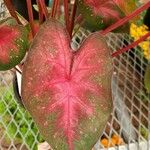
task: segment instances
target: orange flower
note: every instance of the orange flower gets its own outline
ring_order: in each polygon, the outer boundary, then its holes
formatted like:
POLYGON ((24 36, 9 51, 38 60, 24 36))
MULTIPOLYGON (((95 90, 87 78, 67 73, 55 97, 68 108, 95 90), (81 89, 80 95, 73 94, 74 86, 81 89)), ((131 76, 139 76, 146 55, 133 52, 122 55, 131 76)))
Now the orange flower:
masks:
POLYGON ((112 139, 111 137, 110 141, 106 138, 104 138, 101 140, 101 144, 106 148, 116 146, 118 146, 123 144, 123 140, 119 135, 113 134, 112 139))

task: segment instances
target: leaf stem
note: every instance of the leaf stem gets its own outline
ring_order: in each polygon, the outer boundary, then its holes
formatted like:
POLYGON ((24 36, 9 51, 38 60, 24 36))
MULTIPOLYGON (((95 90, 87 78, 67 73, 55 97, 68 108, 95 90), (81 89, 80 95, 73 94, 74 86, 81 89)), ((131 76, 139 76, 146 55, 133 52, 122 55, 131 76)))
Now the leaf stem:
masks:
POLYGON ((112 54, 112 57, 115 57, 127 51, 136 46, 140 43, 145 40, 150 36, 150 32, 149 32, 136 41, 132 43, 126 47, 122 47, 124 48, 118 50, 112 54))
POLYGON ((39 11, 39 24, 42 24, 44 21, 44 15, 43 15, 41 6, 39 2, 39 0, 37 0, 37 3, 39 11))
POLYGON ((48 18, 48 10, 45 4, 45 1, 43 0, 38 0, 41 7, 41 10, 44 15, 47 20, 48 18))
POLYGON ((114 24, 110 26, 106 29, 102 31, 99 32, 104 35, 108 33, 109 32, 110 32, 115 29, 126 23, 133 18, 139 14, 143 11, 150 7, 150 2, 149 2, 145 4, 139 8, 134 11, 134 12, 127 16, 122 19, 121 19, 114 24))
POLYGON ((51 15, 52 19, 54 15, 54 12, 56 0, 53 0, 52 8, 51 15))
POLYGON ((34 37, 36 33, 36 29, 35 28, 33 15, 32 6, 31 0, 26 0, 28 13, 30 26, 31 28, 33 37, 34 37))
POLYGON ((72 33, 74 26, 76 13, 77 7, 77 0, 75 0, 74 3, 72 11, 70 24, 69 28, 70 30, 69 31, 70 37, 72 37, 72 33))
POLYGON ((58 0, 58 2, 57 13, 58 19, 60 19, 61 13, 61 9, 60 0, 58 0))
POLYGON ((53 19, 56 15, 57 9, 57 7, 59 3, 58 4, 59 0, 53 0, 53 4, 52 9, 51 16, 53 19))
POLYGON ((11 0, 4 0, 4 2, 11 16, 15 18, 18 23, 18 24, 22 24, 17 15, 15 9, 11 0))
POLYGON ((69 13, 68 0, 64 0, 64 7, 65 19, 66 27, 69 33, 69 13))

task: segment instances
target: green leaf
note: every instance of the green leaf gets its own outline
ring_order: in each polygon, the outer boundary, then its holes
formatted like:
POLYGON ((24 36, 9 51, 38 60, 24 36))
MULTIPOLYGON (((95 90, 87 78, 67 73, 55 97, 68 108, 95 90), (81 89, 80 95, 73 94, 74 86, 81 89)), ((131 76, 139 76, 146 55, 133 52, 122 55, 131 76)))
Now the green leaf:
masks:
POLYGON ((146 127, 141 127, 140 130, 141 135, 146 139, 148 139, 148 135, 149 135, 148 129, 144 128, 146 127))
POLYGON ((0 101, 0 115, 4 114, 2 113, 5 112, 6 108, 4 107, 6 107, 3 101, 0 101))
POLYGON ((149 64, 146 69, 146 70, 144 78, 144 84, 146 89, 149 94, 150 92, 150 64, 149 64))
POLYGON ((13 121, 12 122, 12 117, 10 114, 12 114, 13 115, 16 110, 18 107, 16 103, 16 101, 12 95, 12 88, 10 88, 6 93, 6 89, 1 88, 0 91, 0 95, 4 94, 3 98, 1 95, 0 108, 0 113, 2 121, 6 126, 7 124, 7 132, 3 126, 3 124, 0 124, 0 130, 1 128, 0 136, 5 134, 5 132, 7 133, 4 138, 3 143, 4 145, 8 145, 8 147, 11 143, 10 138, 14 140, 12 141, 16 144, 21 143, 26 143, 30 149, 35 150, 37 150, 37 145, 38 141, 41 142, 43 142, 41 135, 37 133, 38 131, 36 125, 33 123, 30 125, 33 121, 32 120, 31 116, 22 108, 19 108, 19 109, 15 114, 13 117, 13 121), (38 134, 37 139, 36 143, 35 141, 35 136, 38 134), (25 141, 23 141, 23 137, 24 138, 26 137, 25 141), (30 130, 29 131, 29 126, 30 126, 30 130), (8 137, 7 135, 8 133, 8 137))
POLYGON ((10 137, 14 138, 15 135, 17 131, 17 127, 16 126, 12 121, 10 125, 9 125, 7 130, 8 130, 10 137))

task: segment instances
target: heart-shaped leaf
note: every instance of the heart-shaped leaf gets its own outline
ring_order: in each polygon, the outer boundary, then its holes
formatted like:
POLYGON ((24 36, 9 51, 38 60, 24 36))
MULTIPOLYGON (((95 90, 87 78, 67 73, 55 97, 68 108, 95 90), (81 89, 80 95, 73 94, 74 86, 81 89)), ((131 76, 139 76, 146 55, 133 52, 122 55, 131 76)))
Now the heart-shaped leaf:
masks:
POLYGON ((25 53, 28 47, 28 42, 27 40, 28 36, 27 32, 23 26, 17 24, 15 20, 14 22, 14 19, 10 18, 0 23, 0 70, 6 70, 10 69, 14 67, 21 62, 21 61, 25 55, 25 53))
MULTIPOLYGON (((118 20, 124 17, 125 15, 118 6, 113 0, 78 0, 78 4, 79 12, 83 15, 84 19, 84 28, 85 26, 88 30, 93 31, 93 30, 96 31, 101 29, 105 29, 106 28, 117 21, 118 20)), ((124 24, 126 25, 122 26, 120 30, 117 31, 125 32, 128 31, 128 24, 124 24)))
POLYGON ((84 150, 90 150, 97 141, 105 126, 112 109, 111 88, 111 79, 112 71, 111 56, 104 37, 97 33, 92 34, 86 39, 77 52, 74 52, 70 47, 70 42, 69 35, 65 28, 62 24, 54 20, 48 20, 40 29, 34 40, 25 64, 23 72, 22 96, 25 106, 32 115, 42 134, 52 147, 56 150, 84 150))

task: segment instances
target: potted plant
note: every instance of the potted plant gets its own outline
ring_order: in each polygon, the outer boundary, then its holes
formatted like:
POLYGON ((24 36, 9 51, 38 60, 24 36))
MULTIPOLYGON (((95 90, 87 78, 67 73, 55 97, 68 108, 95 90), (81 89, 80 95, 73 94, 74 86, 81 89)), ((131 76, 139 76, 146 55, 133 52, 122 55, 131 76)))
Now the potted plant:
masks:
MULTIPOLYGON (((71 4, 66 1, 62 4, 57 0, 54 0, 50 13, 42 0, 37 1, 39 21, 37 25, 34 20, 31 0, 27 2, 27 7, 29 20, 26 24, 22 23, 23 18, 17 15, 13 5, 10 0, 5 0, 5 3, 12 17, 14 17, 16 21, 12 18, 2 21, 0 27, 1 33, 1 50, 2 52, 0 58, 0 69, 3 70, 11 69, 20 63, 25 55, 27 53, 27 57, 24 62, 22 74, 22 88, 21 97, 25 108, 29 111, 46 141, 55 149, 67 149, 71 150, 76 149, 91 149, 96 142, 103 130, 110 115, 112 108, 111 83, 112 67, 112 60, 104 35, 113 30, 117 31, 116 28, 122 25, 134 16, 150 6, 149 2, 145 5, 131 14, 132 15, 127 15, 127 9, 122 1, 100 1, 88 1, 83 0, 75 1, 71 4), (73 51, 70 45, 72 39, 76 28, 76 25, 80 27, 81 26, 92 31, 98 31, 93 33, 83 42, 78 50, 73 51), (61 23, 65 21, 65 26, 61 23), (119 9, 123 7, 123 11, 119 9), (64 11, 60 8, 63 7, 64 11)), ((139 40, 128 46, 116 52, 112 56, 116 56, 121 53, 136 45, 150 35, 149 33, 148 33, 139 40)), ((126 25, 119 29, 126 32, 126 25)))

